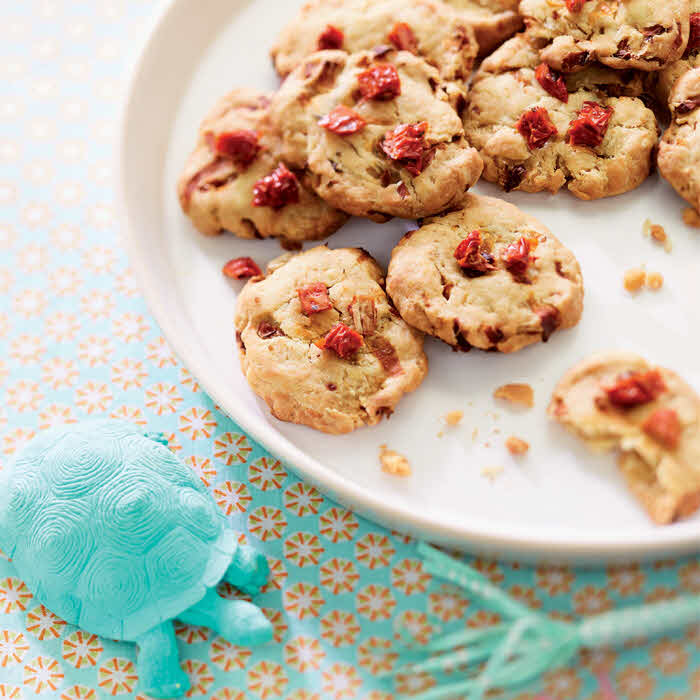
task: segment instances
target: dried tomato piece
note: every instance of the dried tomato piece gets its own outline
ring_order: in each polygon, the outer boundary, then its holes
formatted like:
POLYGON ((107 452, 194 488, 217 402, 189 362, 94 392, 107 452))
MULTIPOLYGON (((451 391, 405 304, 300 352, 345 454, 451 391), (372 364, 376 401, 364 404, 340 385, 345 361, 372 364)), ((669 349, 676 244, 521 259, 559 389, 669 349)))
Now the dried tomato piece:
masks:
POLYGON ((363 338, 359 333, 342 323, 338 323, 335 327, 330 330, 324 338, 316 343, 319 348, 332 350, 342 359, 349 359, 355 354, 364 343, 363 338))
POLYGON ((653 412, 642 425, 642 429, 651 437, 669 449, 674 450, 678 447, 680 441, 682 430, 682 426, 678 414, 674 409, 662 408, 653 412))
POLYGON ((579 145, 597 148, 603 142, 613 111, 613 107, 605 107, 595 102, 585 101, 575 120, 571 121, 568 133, 568 140, 571 145, 579 145))
POLYGON ((253 190, 254 196, 252 205, 262 207, 270 207, 274 209, 280 209, 286 205, 299 202, 299 184, 295 175, 281 162, 278 167, 270 174, 255 184, 253 190))
POLYGON ((258 134, 252 131, 240 129, 228 132, 224 132, 217 135, 211 135, 210 146, 217 154, 228 158, 232 160, 237 164, 243 167, 250 165, 255 159, 260 151, 260 147, 258 134))
POLYGON ((488 251, 483 249, 480 231, 476 230, 470 233, 458 246, 455 251, 454 256, 460 266, 468 277, 477 277, 482 276, 496 269, 493 256, 488 251))
POLYGON ((222 272, 226 277, 234 279, 244 279, 263 275, 262 271, 252 258, 248 257, 240 257, 228 261, 223 267, 222 272))
POLYGON ((525 139, 530 150, 542 148, 551 137, 557 135, 558 131, 550 118, 547 110, 543 107, 537 107, 531 109, 524 113, 516 124, 516 128, 525 139))
POLYGON ((297 293, 299 297, 303 314, 308 316, 331 309, 332 305, 326 285, 322 283, 313 283, 297 289, 297 293))
POLYGON ((667 389, 659 370, 650 370, 645 372, 633 372, 619 377, 614 385, 604 388, 610 402, 620 408, 630 408, 649 403, 653 401, 667 389))
POLYGON ((692 13, 690 16, 690 26, 689 39, 686 51, 686 54, 690 54, 696 51, 700 48, 700 13, 692 13))
POLYGON ((401 94, 401 84, 399 75, 395 66, 391 64, 383 64, 371 68, 359 74, 358 79, 360 92, 365 99, 383 100, 385 101, 393 99, 401 94))
POLYGON ((319 125, 327 130, 340 136, 348 136, 357 133, 366 127, 366 121, 358 114, 353 110, 343 105, 338 105, 319 121, 319 125))
POLYGON ((317 44, 318 50, 333 50, 342 48, 344 41, 344 32, 333 25, 328 25, 325 29, 319 36, 317 44))
POLYGON ((385 154, 391 159, 397 162, 413 176, 419 175, 427 164, 428 155, 424 138, 428 128, 427 121, 414 124, 402 124, 387 133, 380 145, 385 154))
POLYGON ((587 0, 566 0, 566 6, 569 11, 573 13, 578 13, 582 11, 584 5, 587 0))
POLYGON ((406 50, 416 54, 418 47, 418 41, 410 25, 404 22, 397 22, 387 37, 390 42, 399 50, 406 50))
POLYGON ((536 240, 533 245, 532 239, 522 236, 519 240, 506 247, 502 254, 502 258, 507 270, 515 277, 524 277, 527 271, 528 266, 532 262, 531 253, 532 248, 536 246, 536 240))
POLYGON ((563 102, 568 104, 569 95, 566 84, 562 76, 545 63, 541 63, 537 68, 535 72, 535 77, 540 84, 549 94, 563 102))

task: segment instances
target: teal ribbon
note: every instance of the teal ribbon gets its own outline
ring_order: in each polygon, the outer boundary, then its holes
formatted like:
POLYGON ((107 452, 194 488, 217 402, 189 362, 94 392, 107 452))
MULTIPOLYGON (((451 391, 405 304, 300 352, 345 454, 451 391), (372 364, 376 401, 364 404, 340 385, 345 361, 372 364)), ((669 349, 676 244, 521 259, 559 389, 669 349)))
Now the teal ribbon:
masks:
POLYGON ((410 700, 443 700, 449 698, 463 697, 469 700, 481 700, 488 690, 495 687, 508 688, 526 683, 548 670, 564 666, 584 647, 618 646, 631 639, 642 637, 651 638, 700 622, 700 596, 684 597, 671 601, 635 607, 591 617, 577 623, 552 620, 509 596, 471 567, 424 543, 419 543, 418 551, 424 561, 424 569, 434 576, 447 580, 463 589, 486 607, 500 614, 506 623, 478 630, 469 629, 439 637, 420 649, 423 659, 406 664, 392 671, 392 675, 407 675, 435 671, 445 672, 457 668, 465 668, 465 679, 436 687, 410 700))

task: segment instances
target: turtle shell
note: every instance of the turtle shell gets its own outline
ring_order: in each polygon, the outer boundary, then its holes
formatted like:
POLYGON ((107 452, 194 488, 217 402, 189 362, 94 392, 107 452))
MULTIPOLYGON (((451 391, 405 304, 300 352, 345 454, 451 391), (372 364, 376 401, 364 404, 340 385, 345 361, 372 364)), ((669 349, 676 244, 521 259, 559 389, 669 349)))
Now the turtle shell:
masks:
POLYGON ((135 426, 120 421, 100 420, 58 427, 44 432, 27 445, 9 468, 0 472, 0 547, 13 561, 18 573, 38 600, 69 623, 108 638, 132 641, 162 622, 177 616, 202 598, 208 588, 217 584, 230 564, 237 542, 200 480, 163 445, 139 432, 135 426))

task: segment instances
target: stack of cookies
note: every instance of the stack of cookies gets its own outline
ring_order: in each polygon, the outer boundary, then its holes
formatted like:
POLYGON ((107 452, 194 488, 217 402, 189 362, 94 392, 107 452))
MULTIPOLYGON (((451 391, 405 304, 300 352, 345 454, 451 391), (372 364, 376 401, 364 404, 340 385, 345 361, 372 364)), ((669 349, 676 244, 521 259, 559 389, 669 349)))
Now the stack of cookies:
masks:
MULTIPOLYGON (((265 273, 249 258, 230 261, 227 275, 249 279, 237 302, 236 327, 241 366, 254 391, 266 401, 274 416, 331 433, 346 433, 390 415, 404 394, 417 388, 428 372, 422 337, 427 333, 462 351, 474 348, 511 353, 579 323, 583 307, 583 281, 577 258, 543 224, 504 201, 467 192, 481 177, 508 190, 556 192, 563 187, 582 200, 595 200, 636 189, 651 173, 659 139, 659 118, 670 111, 672 121, 659 149, 659 170, 688 201, 698 206, 700 179, 694 172, 700 148, 695 126, 700 114, 700 67, 695 68, 700 41, 700 0, 309 0, 278 38, 270 54, 283 83, 274 95, 239 88, 226 95, 202 123, 197 143, 177 186, 181 205, 198 230, 209 236, 228 231, 245 238, 278 238, 286 249, 297 252, 305 242, 326 239, 354 215, 382 223, 394 217, 418 220, 419 226, 396 244, 386 275, 366 250, 319 247, 273 260, 265 273)), ((683 418, 695 433, 700 417, 687 411, 683 418)))

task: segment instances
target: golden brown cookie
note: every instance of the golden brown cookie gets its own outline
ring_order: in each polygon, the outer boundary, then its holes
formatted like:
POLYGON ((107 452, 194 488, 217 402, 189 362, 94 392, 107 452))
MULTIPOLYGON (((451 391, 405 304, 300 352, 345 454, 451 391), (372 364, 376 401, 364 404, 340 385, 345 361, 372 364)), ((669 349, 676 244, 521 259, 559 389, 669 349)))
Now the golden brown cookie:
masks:
POLYGON ((473 28, 479 47, 479 54, 485 56, 489 54, 503 42, 521 29, 523 22, 518 10, 519 0, 443 0, 446 4, 458 11, 465 22, 473 28))

